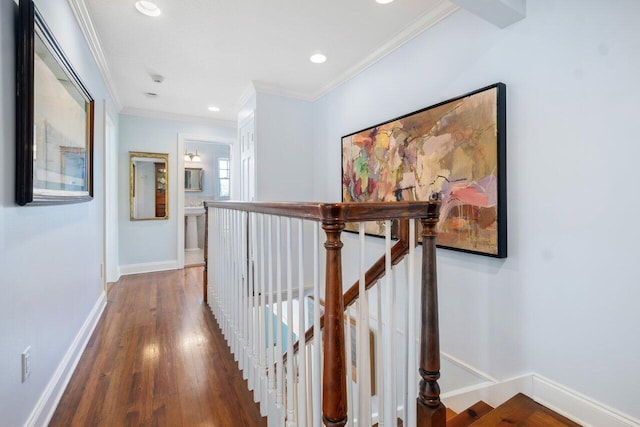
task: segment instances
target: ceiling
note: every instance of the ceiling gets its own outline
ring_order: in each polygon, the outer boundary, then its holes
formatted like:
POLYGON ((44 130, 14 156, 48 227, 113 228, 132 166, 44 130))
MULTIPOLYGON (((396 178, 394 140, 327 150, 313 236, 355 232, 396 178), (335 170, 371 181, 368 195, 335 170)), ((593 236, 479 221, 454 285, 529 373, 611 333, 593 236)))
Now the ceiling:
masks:
POLYGON ((258 90, 308 100, 316 99, 457 9, 455 5, 446 0, 397 0, 389 4, 379 4, 372 0, 154 0, 163 12, 157 19, 143 15, 134 8, 135 0, 73 0, 72 4, 82 4, 85 17, 83 30, 93 38, 91 45, 114 98, 126 112, 201 118, 227 124, 235 121, 244 98, 253 84, 258 90), (324 64, 312 64, 308 58, 319 50, 329 58, 324 64), (150 75, 163 75, 163 83, 154 83, 150 75), (219 106, 220 112, 209 112, 207 106, 219 106), (158 94, 154 98, 146 93, 158 94))

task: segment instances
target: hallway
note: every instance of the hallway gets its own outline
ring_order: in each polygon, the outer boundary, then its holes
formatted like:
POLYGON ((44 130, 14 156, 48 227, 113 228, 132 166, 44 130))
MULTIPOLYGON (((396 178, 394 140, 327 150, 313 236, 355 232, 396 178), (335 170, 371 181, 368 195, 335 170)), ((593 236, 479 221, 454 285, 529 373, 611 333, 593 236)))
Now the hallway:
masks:
POLYGON ((51 421, 50 426, 226 426, 266 426, 266 421, 262 418, 250 392, 209 309, 202 301, 202 266, 182 270, 126 276, 110 291, 107 307, 80 361, 51 421))

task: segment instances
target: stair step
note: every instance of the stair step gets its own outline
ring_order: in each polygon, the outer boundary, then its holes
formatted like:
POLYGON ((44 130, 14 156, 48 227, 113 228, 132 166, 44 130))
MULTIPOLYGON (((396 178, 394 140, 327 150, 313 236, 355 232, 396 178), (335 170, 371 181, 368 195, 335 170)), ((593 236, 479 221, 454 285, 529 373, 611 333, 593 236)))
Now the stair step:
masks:
POLYGON ((520 393, 501 405, 470 425, 474 427, 489 427, 515 425, 522 427, 580 427, 580 425, 537 403, 528 397, 520 393))
POLYGON ((479 401, 464 411, 461 412, 454 417, 447 420, 446 427, 466 427, 470 425, 488 413, 493 410, 493 407, 482 401, 479 401))
POLYGON ((446 417, 447 421, 456 416, 457 414, 456 412, 452 410, 448 407, 446 407, 446 417))
MULTIPOLYGON (((403 420, 401 418, 397 418, 397 426, 399 427, 403 427, 403 420)), ((380 425, 377 423, 372 426, 373 427, 377 427, 380 425)))

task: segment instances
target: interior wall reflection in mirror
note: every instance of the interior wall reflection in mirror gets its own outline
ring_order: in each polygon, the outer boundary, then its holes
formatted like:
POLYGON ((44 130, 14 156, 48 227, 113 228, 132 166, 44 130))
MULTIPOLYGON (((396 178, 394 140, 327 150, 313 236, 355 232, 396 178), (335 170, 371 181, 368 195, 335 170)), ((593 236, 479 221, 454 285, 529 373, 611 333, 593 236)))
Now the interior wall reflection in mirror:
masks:
POLYGON ((169 219, 169 184, 168 161, 168 154, 161 153, 129 152, 130 164, 130 216, 131 220, 154 220, 169 219))

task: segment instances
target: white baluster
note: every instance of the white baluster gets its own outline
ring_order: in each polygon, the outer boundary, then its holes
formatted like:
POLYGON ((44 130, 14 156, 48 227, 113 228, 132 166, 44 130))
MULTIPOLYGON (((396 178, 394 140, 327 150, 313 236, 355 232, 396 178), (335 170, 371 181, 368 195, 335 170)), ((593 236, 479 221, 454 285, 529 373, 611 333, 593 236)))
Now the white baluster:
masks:
POLYGON ((292 244, 292 238, 291 234, 292 230, 291 218, 286 218, 286 245, 287 289, 287 337, 287 368, 286 373, 287 387, 286 385, 287 397, 286 405, 287 409, 287 427, 294 427, 296 422, 296 418, 294 400, 294 383, 295 377, 293 359, 294 359, 293 350, 293 299, 292 244))
POLYGON ((276 389, 276 385, 274 369, 275 360, 274 359, 274 314, 274 295, 273 272, 273 267, 274 263, 273 256, 273 242, 272 238, 273 232, 273 217, 269 215, 268 220, 268 290, 269 310, 266 315, 267 349, 268 387, 269 393, 275 397, 276 389))
POLYGON ((265 241, 265 237, 264 214, 260 214, 259 233, 260 249, 259 253, 260 263, 260 301, 259 308, 256 314, 259 321, 259 352, 260 356, 259 367, 259 373, 261 392, 261 415, 265 416, 268 408, 267 375, 266 355, 267 351, 266 346, 268 329, 267 328, 265 315, 266 311, 266 292, 265 263, 266 254, 265 241))
POLYGON ((348 309, 343 316, 343 326, 345 337, 345 353, 346 375, 347 405, 347 427, 354 426, 353 419, 355 415, 353 397, 353 379, 352 366, 353 362, 351 348, 352 350, 351 327, 351 318, 348 309))
POLYGON ((234 308, 235 314, 235 327, 236 333, 235 346, 236 360, 238 363, 241 370, 242 370, 242 309, 242 286, 243 278, 241 270, 242 260, 241 262, 242 251, 241 247, 242 243, 242 239, 240 235, 241 231, 239 216, 239 212, 234 210, 234 224, 235 232, 233 233, 235 244, 235 277, 236 275, 235 286, 236 295, 234 308))
MULTIPOLYGON (((305 395, 306 395, 307 413, 306 424, 303 426, 313 426, 314 424, 313 403, 313 388, 312 381, 307 381, 305 395)), ((307 379, 312 377, 312 360, 313 358, 312 351, 306 351, 305 366, 307 375, 307 379)))
POLYGON ((227 343, 230 344, 230 314, 229 310, 231 306, 230 292, 232 291, 233 287, 231 272, 232 265, 229 258, 232 256, 232 248, 230 238, 230 212, 227 210, 224 211, 224 222, 225 226, 224 237, 224 251, 227 261, 225 264, 225 274, 223 290, 224 296, 223 312, 224 326, 224 333, 227 343))
POLYGON ((243 281, 242 286, 243 306, 242 304, 243 344, 243 378, 248 381, 249 390, 253 390, 252 386, 250 353, 251 349, 251 332, 250 319, 251 293, 250 260, 248 246, 249 230, 248 213, 240 212, 241 240, 241 254, 243 281))
MULTIPOLYGON (((299 282, 298 297, 298 306, 299 342, 297 362, 298 360, 298 370, 299 374, 298 381, 298 423, 300 427, 306 427, 307 413, 307 402, 305 394, 307 393, 306 378, 306 344, 305 333, 306 331, 304 311, 305 304, 304 289, 304 224, 302 220, 298 220, 298 278, 299 282)), ((293 353, 289 356, 293 359, 293 353)))
POLYGON ((322 333, 320 325, 320 305, 321 299, 319 283, 320 245, 319 236, 320 224, 314 224, 314 235, 313 246, 314 250, 313 259, 314 264, 313 279, 314 313, 314 331, 312 363, 312 367, 313 371, 312 375, 313 413, 313 427, 321 427, 322 419, 321 367, 322 363, 321 354, 322 356, 322 333))
POLYGON ((395 373, 396 366, 395 361, 395 297, 392 266, 391 259, 391 221, 387 220, 385 222, 385 290, 385 306, 384 313, 387 320, 385 331, 386 333, 385 346, 386 355, 384 359, 385 369, 385 395, 383 395, 384 403, 384 415, 385 425, 389 426, 393 426, 397 418, 396 414, 397 410, 396 400, 395 373))
POLYGON ((359 286, 356 351, 357 359, 358 399, 359 397, 357 418, 359 426, 372 426, 371 413, 371 372, 370 359, 371 361, 369 338, 369 307, 366 292, 366 286, 365 275, 366 271, 365 256, 365 222, 360 222, 359 227, 360 258, 359 261, 360 267, 359 286))
POLYGON ((387 361, 383 343, 386 344, 384 334, 384 329, 382 313, 382 282, 380 279, 376 284, 376 305, 378 334, 378 338, 376 341, 376 389, 378 397, 378 423, 379 427, 384 427, 384 417, 385 407, 383 404, 383 397, 385 394, 386 383, 385 385, 384 369, 387 361))
POLYGON ((408 426, 416 425, 416 398, 418 394, 418 383, 416 379, 418 370, 416 338, 417 338, 416 326, 417 314, 417 303, 419 299, 416 289, 415 272, 416 251, 415 250, 415 226, 416 220, 409 220, 409 246, 408 269, 408 288, 407 293, 408 297, 407 312, 408 316, 407 335, 408 339, 407 352, 407 404, 405 413, 405 417, 408 426))
POLYGON ((276 385, 277 389, 276 400, 277 405, 283 405, 283 350, 282 345, 283 341, 282 330, 283 319, 282 298, 282 265, 281 254, 282 250, 281 241, 281 218, 278 217, 276 224, 276 294, 277 299, 276 338, 276 385))
POLYGON ((258 320, 255 315, 257 307, 256 275, 255 267, 256 257, 256 245, 255 214, 247 212, 247 232, 249 236, 247 240, 249 248, 247 250, 249 261, 247 268, 249 279, 249 308, 248 313, 249 325, 249 340, 248 345, 249 351, 249 355, 248 359, 249 363, 249 390, 253 390, 254 400, 260 402, 260 388, 258 385, 258 377, 256 376, 258 371, 257 345, 258 327, 258 320))

